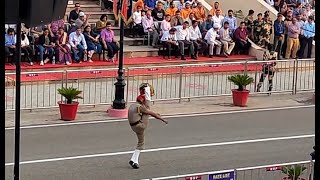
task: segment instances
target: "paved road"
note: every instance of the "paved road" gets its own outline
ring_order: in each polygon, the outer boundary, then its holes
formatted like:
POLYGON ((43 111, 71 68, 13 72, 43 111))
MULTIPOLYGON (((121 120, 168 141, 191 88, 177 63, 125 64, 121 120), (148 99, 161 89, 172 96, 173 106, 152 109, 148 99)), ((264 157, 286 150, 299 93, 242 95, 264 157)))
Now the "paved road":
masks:
MULTIPOLYGON (((253 139, 259 139, 275 137, 284 137, 300 135, 314 134, 314 107, 307 108, 242 113, 169 118, 169 125, 165 125, 155 120, 151 122, 146 139, 146 149, 156 149, 152 152, 142 153, 140 163, 142 167, 138 170, 134 170, 129 167, 128 161, 131 156, 131 150, 135 147, 136 139, 126 122, 120 122, 65 126, 26 129, 22 129, 22 139, 21 156, 22 160, 30 163, 21 165, 21 179, 28 180, 57 180, 117 179, 129 180, 209 171, 240 167, 278 163, 305 160, 309 159, 309 154, 314 143, 314 138, 310 137, 286 140, 236 144, 237 141, 253 139), (179 146, 205 144, 212 144, 205 147, 200 147, 177 149, 179 146), (68 160, 56 159, 50 162, 46 159, 70 157, 78 157, 79 159, 68 160), (109 153, 103 156, 81 158, 81 156, 98 154, 109 153), (228 145, 218 144, 222 142, 234 142, 228 145), (175 147, 171 149, 162 149, 163 151, 154 148, 166 148, 175 147), (44 162, 31 162, 35 160, 44 160, 44 162)), ((5 135, 6 141, 5 152, 6 163, 11 163, 13 159, 13 139, 14 131, 7 129, 5 135)), ((13 166, 7 164, 5 172, 6 180, 12 179, 12 172, 13 166)))
MULTIPOLYGON (((150 82, 156 90, 154 100, 171 99, 182 97, 192 97, 222 95, 231 94, 231 89, 236 87, 227 80, 228 76, 235 73, 225 72, 222 73, 185 74, 180 78, 177 74, 147 76, 140 76, 130 77, 125 88, 125 97, 128 93, 128 101, 135 101, 135 98, 138 93, 138 87, 143 82, 150 82)), ((50 83, 38 81, 34 84, 23 85, 21 89, 21 108, 50 107, 57 106, 57 101, 61 101, 61 96, 57 93, 57 89, 62 87, 63 82, 50 83)), ((67 85, 76 87, 82 91, 83 99, 78 101, 82 104, 111 104, 114 99, 114 78, 102 78, 104 79, 88 80, 84 79, 76 81, 70 81, 67 85)), ((292 71, 287 70, 285 71, 277 72, 274 78, 273 87, 273 91, 292 91, 294 78, 292 71)), ((298 90, 311 90, 315 88, 315 77, 314 70, 299 72, 296 84, 298 90)), ((6 109, 14 109, 15 101, 14 97, 15 91, 14 87, 8 87, 5 89, 6 99, 6 109)), ((260 77, 260 72, 258 73, 249 73, 249 75, 255 79, 256 82, 246 87, 253 93, 260 77)), ((261 91, 267 91, 268 87, 268 81, 266 78, 261 91)))

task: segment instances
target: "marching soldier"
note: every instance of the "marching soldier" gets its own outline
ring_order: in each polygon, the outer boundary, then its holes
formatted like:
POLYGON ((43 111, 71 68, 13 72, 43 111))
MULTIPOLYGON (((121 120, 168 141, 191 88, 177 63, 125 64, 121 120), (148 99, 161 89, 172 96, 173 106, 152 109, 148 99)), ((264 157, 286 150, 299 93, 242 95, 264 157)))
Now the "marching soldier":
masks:
POLYGON ((151 106, 151 97, 155 95, 153 86, 148 83, 142 83, 139 87, 140 95, 145 95, 146 102, 145 103, 146 106, 149 110, 151 106))
POLYGON ((257 86, 257 92, 260 92, 260 88, 261 88, 265 78, 268 76, 268 87, 269 95, 272 90, 273 84, 273 79, 275 71, 276 61, 269 61, 272 60, 276 60, 277 58, 277 53, 273 51, 269 52, 267 49, 264 53, 263 58, 264 61, 268 61, 267 63, 263 63, 262 68, 262 73, 259 82, 257 86))
POLYGON ((138 142, 133 154, 129 163, 132 167, 132 168, 137 169, 139 168, 139 157, 140 153, 144 148, 144 139, 145 133, 144 133, 148 125, 149 121, 149 115, 153 116, 153 117, 162 121, 168 125, 168 121, 163 119, 159 114, 149 110, 146 106, 145 104, 146 102, 145 95, 139 95, 137 98, 136 103, 130 105, 130 106, 128 110, 128 120, 132 130, 136 133, 138 140, 138 142))

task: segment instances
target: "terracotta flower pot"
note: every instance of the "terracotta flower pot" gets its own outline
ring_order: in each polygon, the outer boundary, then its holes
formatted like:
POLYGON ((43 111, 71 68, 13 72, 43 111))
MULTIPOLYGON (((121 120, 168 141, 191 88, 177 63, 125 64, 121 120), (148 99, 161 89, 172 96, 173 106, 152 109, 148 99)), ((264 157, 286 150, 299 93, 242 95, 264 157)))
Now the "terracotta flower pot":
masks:
POLYGON ((237 89, 233 89, 232 92, 233 100, 233 104, 236 106, 244 107, 246 106, 249 95, 250 90, 249 92, 249 90, 238 91, 237 89))
POLYGON ((70 120, 75 120, 76 116, 79 103, 80 102, 75 102, 74 100, 71 104, 67 104, 63 101, 59 101, 58 103, 60 111, 61 119, 63 120, 72 121, 70 120))

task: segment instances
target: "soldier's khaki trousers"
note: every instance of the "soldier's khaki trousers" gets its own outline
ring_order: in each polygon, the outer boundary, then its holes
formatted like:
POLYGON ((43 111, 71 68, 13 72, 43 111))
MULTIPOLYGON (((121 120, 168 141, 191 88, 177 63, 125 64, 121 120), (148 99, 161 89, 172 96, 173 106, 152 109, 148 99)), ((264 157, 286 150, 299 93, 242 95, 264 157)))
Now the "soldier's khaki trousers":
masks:
POLYGON ((144 148, 144 140, 146 125, 145 127, 144 123, 140 123, 136 125, 131 127, 134 132, 136 133, 138 140, 138 141, 136 149, 141 150, 145 149, 144 148))

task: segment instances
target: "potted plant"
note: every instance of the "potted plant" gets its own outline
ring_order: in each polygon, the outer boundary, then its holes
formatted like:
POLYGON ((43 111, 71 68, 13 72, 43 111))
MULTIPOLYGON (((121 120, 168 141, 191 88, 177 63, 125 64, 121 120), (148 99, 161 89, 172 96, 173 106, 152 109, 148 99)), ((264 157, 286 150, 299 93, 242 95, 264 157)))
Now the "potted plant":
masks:
POLYGON ((245 74, 245 75, 240 74, 236 74, 228 77, 228 80, 238 86, 238 89, 232 89, 233 103, 235 106, 239 106, 242 107, 246 106, 249 94, 250 91, 245 89, 247 85, 251 84, 253 82, 253 78, 245 74))
POLYGON ((306 169, 307 168, 302 165, 294 165, 290 166, 286 166, 282 167, 281 171, 283 171, 281 172, 287 175, 288 176, 281 179, 283 180, 305 180, 305 178, 300 177, 304 170, 305 171, 306 169))
POLYGON ((59 101, 58 103, 60 111, 61 119, 64 120, 74 120, 76 117, 78 106, 79 102, 73 101, 73 100, 77 99, 81 99, 83 98, 79 95, 83 92, 81 90, 80 92, 77 88, 69 87, 67 88, 63 87, 58 89, 58 93, 63 96, 66 100, 67 101, 59 101))

